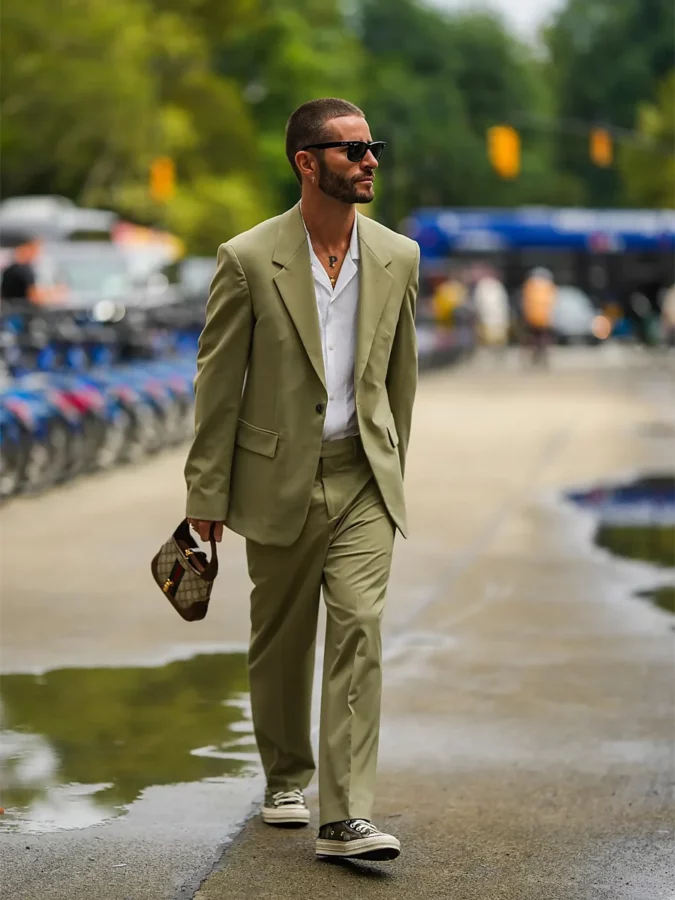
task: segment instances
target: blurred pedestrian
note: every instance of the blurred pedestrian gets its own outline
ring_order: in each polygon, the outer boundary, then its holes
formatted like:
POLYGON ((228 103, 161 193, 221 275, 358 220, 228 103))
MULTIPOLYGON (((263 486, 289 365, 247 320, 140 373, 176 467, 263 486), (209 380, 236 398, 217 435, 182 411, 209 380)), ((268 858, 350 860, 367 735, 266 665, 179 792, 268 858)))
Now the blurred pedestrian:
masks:
POLYGON ((310 819, 303 793, 316 769, 309 735, 317 619, 322 588, 327 614, 319 745, 320 827, 316 855, 391 860, 401 852, 398 840, 371 824, 379 730, 382 656, 380 628, 396 530, 407 532, 403 478, 417 378, 415 315, 419 258, 418 245, 355 211, 355 203, 370 203, 383 143, 373 142, 363 112, 345 100, 323 99, 304 104, 291 115, 286 130, 286 154, 301 186, 300 204, 221 245, 199 349, 196 383, 196 434, 185 468, 188 490, 187 515, 203 540, 215 521, 219 540, 224 525, 245 536, 249 574, 252 580, 249 678, 254 729, 267 781, 262 817, 270 825, 305 825, 310 819))
POLYGON ((473 292, 473 298, 479 321, 479 335, 481 343, 487 347, 498 350, 503 350, 508 342, 508 338, 510 315, 508 294, 503 284, 495 274, 488 271, 478 275, 473 292))
POLYGON ((447 278, 442 279, 436 286, 432 298, 432 305, 434 321, 436 325, 442 328, 452 329, 455 325, 455 312, 465 303, 467 296, 467 289, 457 272, 450 272, 447 278))
POLYGON ((675 348, 675 285, 672 285, 663 292, 661 303, 661 325, 662 341, 665 346, 671 348, 675 348))
POLYGON ((35 294, 35 278, 34 263, 37 253, 37 244, 33 242, 28 242, 15 248, 13 255, 13 261, 3 270, 0 282, 0 297, 7 303, 20 309, 30 306, 35 294))
POLYGON ((645 291, 640 288, 631 292, 629 299, 630 311, 638 339, 645 348, 658 344, 658 335, 659 319, 645 291))
POLYGON ((552 339, 552 319, 556 296, 556 286, 552 273, 544 267, 537 267, 527 276, 522 289, 522 312, 524 324, 524 337, 526 346, 531 347, 531 359, 534 364, 545 364, 548 360, 548 347, 552 339))

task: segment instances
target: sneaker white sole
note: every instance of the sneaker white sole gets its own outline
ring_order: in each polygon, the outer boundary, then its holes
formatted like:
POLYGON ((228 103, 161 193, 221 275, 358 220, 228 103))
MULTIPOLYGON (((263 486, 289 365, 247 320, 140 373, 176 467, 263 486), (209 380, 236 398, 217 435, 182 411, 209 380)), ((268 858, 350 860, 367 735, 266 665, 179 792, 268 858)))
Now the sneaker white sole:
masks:
POLYGON ((310 818, 310 814, 309 809, 299 806, 295 807, 278 808, 274 807, 262 807, 262 818, 265 823, 278 826, 295 826, 297 827, 309 824, 310 818))
POLYGON ((335 840, 316 839, 316 855, 321 856, 368 859, 369 860, 392 860, 400 855, 400 841, 391 835, 381 835, 344 842, 335 840))

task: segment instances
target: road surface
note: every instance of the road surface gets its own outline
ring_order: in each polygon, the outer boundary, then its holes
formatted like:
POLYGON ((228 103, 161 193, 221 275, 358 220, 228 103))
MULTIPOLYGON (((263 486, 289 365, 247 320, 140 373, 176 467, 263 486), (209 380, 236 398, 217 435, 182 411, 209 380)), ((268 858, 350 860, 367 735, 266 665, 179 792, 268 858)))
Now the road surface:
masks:
MULTIPOLYGON (((651 471, 672 472, 675 426, 669 395, 672 365, 607 349, 608 353, 573 351, 556 355, 550 371, 536 372, 484 358, 465 368, 427 374, 421 382, 407 475, 411 538, 397 541, 385 626, 386 669, 376 822, 401 837, 403 855, 393 864, 319 863, 313 859, 314 828, 291 832, 266 828, 255 815, 263 784, 253 756, 241 753, 244 774, 196 781, 189 768, 153 782, 151 757, 137 793, 113 816, 85 827, 2 833, 3 895, 21 900, 114 900, 343 898, 503 900, 670 900, 675 890, 673 827, 675 650, 672 617, 633 595, 658 580, 650 566, 618 559, 592 546, 593 520, 562 500, 565 490, 651 471)), ((182 450, 136 467, 66 486, 45 496, 13 502, 2 510, 2 666, 9 690, 20 673, 69 678, 52 703, 64 702, 56 751, 68 755, 68 721, 80 741, 100 689, 100 719, 113 704, 99 674, 106 667, 149 682, 168 661, 245 649, 248 633, 247 582, 242 539, 228 533, 222 546, 221 572, 206 621, 183 624, 150 581, 148 561, 182 510, 182 450), (82 701, 64 703, 74 689, 82 701)), ((149 687, 143 719, 171 714, 149 687)), ((250 726, 244 714, 233 726, 250 752, 250 726)), ((126 732, 121 753, 130 759, 137 721, 126 732)), ((108 742, 94 748, 105 778, 108 742)), ((165 752, 161 744, 153 749, 158 771, 165 752)))

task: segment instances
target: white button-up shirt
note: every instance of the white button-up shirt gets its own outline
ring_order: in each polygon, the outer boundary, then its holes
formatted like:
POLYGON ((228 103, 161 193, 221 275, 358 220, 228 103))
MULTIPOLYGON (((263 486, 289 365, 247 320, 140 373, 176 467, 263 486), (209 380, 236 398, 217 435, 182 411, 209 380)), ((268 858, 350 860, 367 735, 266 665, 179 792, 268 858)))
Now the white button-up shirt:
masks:
POLYGON ((341 269, 334 289, 327 274, 315 252, 308 231, 307 236, 318 312, 328 400, 324 421, 323 440, 334 440, 359 434, 356 410, 354 384, 354 374, 359 286, 359 251, 357 215, 354 222, 349 249, 341 269))

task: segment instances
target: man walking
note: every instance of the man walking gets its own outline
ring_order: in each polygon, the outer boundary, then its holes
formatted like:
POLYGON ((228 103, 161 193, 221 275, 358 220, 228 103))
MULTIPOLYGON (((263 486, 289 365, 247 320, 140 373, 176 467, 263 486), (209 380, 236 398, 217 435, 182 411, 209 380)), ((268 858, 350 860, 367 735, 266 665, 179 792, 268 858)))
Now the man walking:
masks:
POLYGON ((35 279, 34 264, 37 253, 37 244, 31 241, 15 248, 12 261, 3 271, 0 280, 0 298, 11 306, 15 306, 18 310, 24 310, 30 306, 35 296, 35 279))
POLYGON ((218 541, 224 525, 246 537, 248 569, 252 581, 249 674, 254 730, 267 781, 262 817, 269 825, 306 825, 310 816, 302 793, 316 769, 310 739, 310 713, 320 589, 327 609, 319 746, 320 827, 316 855, 391 860, 401 852, 398 840, 371 824, 379 730, 382 658, 380 629, 396 528, 406 534, 403 477, 417 377, 415 318, 419 255, 417 244, 356 213, 355 204, 373 201, 373 181, 385 143, 372 140, 363 112, 343 99, 320 99, 304 104, 291 115, 286 130, 286 153, 301 186, 300 204, 220 246, 199 350, 196 383, 196 434, 185 468, 188 491, 187 514, 203 541, 215 521, 218 541))

